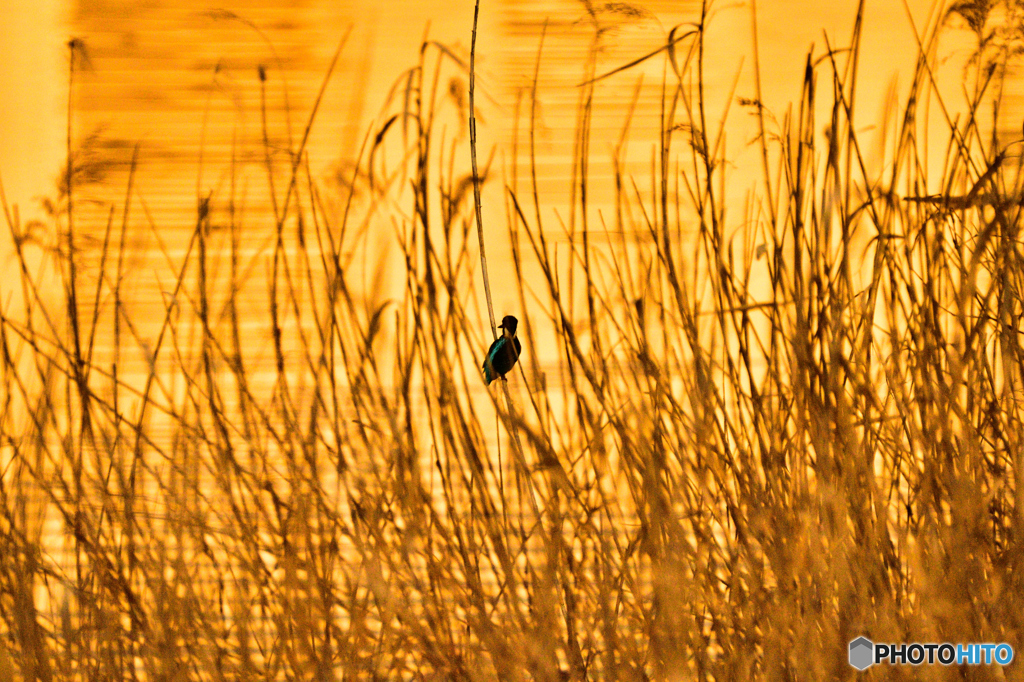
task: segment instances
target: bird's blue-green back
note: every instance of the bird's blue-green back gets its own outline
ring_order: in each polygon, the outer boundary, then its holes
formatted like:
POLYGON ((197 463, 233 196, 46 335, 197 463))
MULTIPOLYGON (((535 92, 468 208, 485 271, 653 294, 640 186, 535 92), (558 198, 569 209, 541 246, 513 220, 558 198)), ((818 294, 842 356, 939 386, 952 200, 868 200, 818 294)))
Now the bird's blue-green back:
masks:
POLYGON ((514 338, 510 341, 505 335, 497 339, 491 344, 483 365, 485 380, 488 385, 497 378, 509 372, 515 364, 521 353, 521 344, 518 338, 514 338))

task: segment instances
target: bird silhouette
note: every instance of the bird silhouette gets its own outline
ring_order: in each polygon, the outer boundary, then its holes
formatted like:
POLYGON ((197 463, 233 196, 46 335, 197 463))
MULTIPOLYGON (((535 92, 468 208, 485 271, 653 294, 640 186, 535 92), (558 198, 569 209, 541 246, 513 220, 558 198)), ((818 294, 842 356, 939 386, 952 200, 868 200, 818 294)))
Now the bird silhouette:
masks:
POLYGON ((504 379, 504 375, 510 371, 521 355, 521 344, 516 335, 518 320, 514 316, 508 315, 503 318, 498 328, 503 330, 502 335, 493 342, 489 348, 483 364, 484 375, 485 381, 488 385, 498 377, 504 379))

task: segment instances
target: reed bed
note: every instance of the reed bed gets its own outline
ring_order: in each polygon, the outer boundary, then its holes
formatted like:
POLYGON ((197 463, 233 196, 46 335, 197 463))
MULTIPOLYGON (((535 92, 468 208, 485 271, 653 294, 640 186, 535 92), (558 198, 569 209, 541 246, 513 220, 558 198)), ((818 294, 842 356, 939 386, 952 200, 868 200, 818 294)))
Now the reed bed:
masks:
MULTIPOLYGON (((599 218, 589 182, 591 116, 603 77, 629 78, 632 64, 611 75, 583 69, 567 214, 559 222, 541 202, 536 172, 537 92, 524 96, 509 168, 483 148, 478 176, 506 213, 487 207, 492 286, 517 299, 524 355, 506 388, 484 389, 478 369, 488 343, 463 91, 471 69, 456 51, 428 40, 367 137, 358 163, 333 192, 312 179, 304 135, 277 157, 265 140, 267 219, 246 216, 236 183, 198 198, 194 225, 176 246, 163 243, 168 266, 156 312, 133 299, 129 214, 140 209, 132 162, 123 201, 101 226, 80 219, 73 198, 83 172, 73 153, 52 215, 62 238, 48 257, 60 273, 56 296, 39 274, 29 233, 6 211, 18 265, 3 284, 0 323, 0 678, 25 680, 530 679, 844 679, 858 675, 846 662, 849 640, 1020 643, 1024 499, 1015 479, 1024 465, 1020 145, 992 132, 993 69, 976 69, 965 115, 929 129, 927 111, 944 106, 932 80, 942 15, 925 28, 909 98, 889 113, 881 160, 865 158, 868 142, 854 125, 861 16, 847 46, 808 55, 802 98, 788 115, 772 116, 756 97, 737 103, 759 119, 763 176, 743 211, 726 206, 725 118, 707 112, 704 53, 707 6, 693 25, 675 27, 641 64, 664 63, 662 113, 649 178, 618 174, 599 218), (928 146, 945 149, 940 176, 930 171, 928 146), (244 249, 254 231, 263 246, 244 249)), ((1017 668, 942 666, 875 670, 893 678, 1019 678, 1017 668)))

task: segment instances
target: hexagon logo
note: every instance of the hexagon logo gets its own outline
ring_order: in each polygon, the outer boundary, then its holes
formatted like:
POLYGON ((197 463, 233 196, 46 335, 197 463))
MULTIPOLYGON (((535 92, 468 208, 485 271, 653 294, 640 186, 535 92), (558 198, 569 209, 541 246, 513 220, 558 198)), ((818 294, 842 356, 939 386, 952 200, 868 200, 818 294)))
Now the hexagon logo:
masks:
POLYGON ((874 647, 873 642, 862 636, 852 640, 849 644, 849 664, 861 672, 873 664, 873 651, 874 647))

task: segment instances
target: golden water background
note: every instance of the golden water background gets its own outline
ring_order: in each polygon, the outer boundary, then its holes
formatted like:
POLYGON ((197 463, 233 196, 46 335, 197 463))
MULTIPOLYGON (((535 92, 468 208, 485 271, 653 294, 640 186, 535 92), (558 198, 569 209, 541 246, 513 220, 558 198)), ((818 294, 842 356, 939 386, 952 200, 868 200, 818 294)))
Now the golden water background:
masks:
MULTIPOLYGON (((312 176, 327 197, 339 197, 371 131, 395 110, 408 70, 415 66, 424 39, 446 46, 457 59, 468 61, 474 3, 463 0, 438 7, 412 1, 323 3, 309 0, 300 3, 210 4, 203 2, 77 2, 69 9, 68 33, 80 40, 72 99, 73 144, 96 170, 75 187, 77 227, 85 259, 95 258, 110 216, 123 208, 131 159, 137 158, 133 188, 139 204, 127 219, 137 309, 145 316, 162 311, 160 272, 166 281, 195 226, 196 205, 211 196, 215 229, 228 221, 225 197, 235 188, 231 209, 243 217, 241 252, 254 264, 265 251, 273 224, 268 169, 283 182, 322 85, 323 95, 304 149, 312 176), (338 65, 324 85, 333 53, 341 45, 338 65)), ((494 242, 493 278, 499 282, 511 276, 507 260, 506 210, 500 187, 526 178, 528 103, 536 76, 536 149, 541 203, 552 225, 574 221, 572 163, 580 83, 587 78, 587 55, 597 52, 592 76, 607 73, 663 45, 674 28, 681 33, 698 18, 698 2, 591 3, 507 1, 482 5, 478 58, 482 156, 493 154, 502 180, 490 183, 485 198, 486 232, 494 242)), ((601 82, 596 90, 588 162, 588 224, 595 235, 612 234, 613 149, 626 139, 624 174, 649 187, 666 60, 653 59, 601 82)), ((760 172, 753 116, 737 102, 755 98, 752 3, 714 4, 706 58, 710 111, 728 112, 729 216, 734 230, 742 230, 744 203, 760 172)), ((781 122, 799 91, 807 52, 847 43, 857 4, 849 0, 827 6, 816 2, 763 2, 756 7, 763 97, 768 113, 781 122)), ((914 31, 924 25, 933 3, 917 0, 908 16, 901 3, 868 3, 858 98, 864 129, 879 125, 890 93, 901 94, 916 51, 914 31)), ((952 30, 939 56, 953 101, 971 44, 952 30)), ((455 70, 446 91, 464 118, 442 122, 450 137, 465 136, 466 77, 455 70)), ((257 265, 250 278, 252 305, 264 312, 265 277, 257 265)), ((511 310, 518 301, 498 296, 496 307, 511 310)), ((390 242, 389 228, 377 225, 379 244, 390 242)), ((34 195, 53 195, 56 182, 34 195)), ((64 70, 50 76, 68 79, 64 70)))

